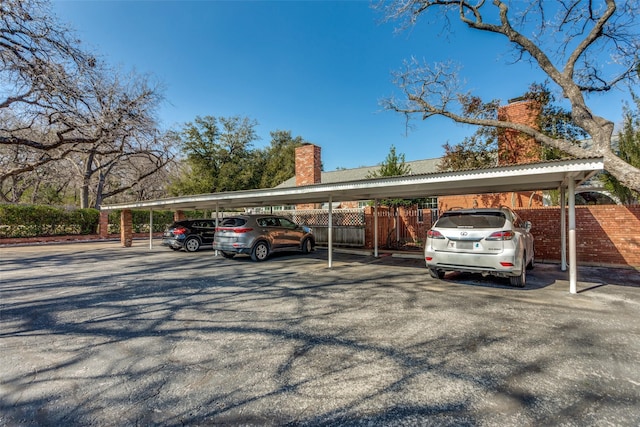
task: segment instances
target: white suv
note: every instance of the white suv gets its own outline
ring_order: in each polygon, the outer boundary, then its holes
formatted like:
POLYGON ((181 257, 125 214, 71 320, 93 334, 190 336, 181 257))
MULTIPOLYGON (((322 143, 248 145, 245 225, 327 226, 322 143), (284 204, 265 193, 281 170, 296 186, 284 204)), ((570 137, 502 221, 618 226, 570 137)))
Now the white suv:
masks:
POLYGON ((534 267, 534 239, 530 232, 531 226, 530 221, 522 221, 515 212, 508 208, 463 209, 446 211, 428 232, 425 248, 425 257, 426 265, 432 277, 442 279, 446 271, 472 272, 501 277, 508 277, 512 286, 524 287, 526 283, 526 270, 534 267))

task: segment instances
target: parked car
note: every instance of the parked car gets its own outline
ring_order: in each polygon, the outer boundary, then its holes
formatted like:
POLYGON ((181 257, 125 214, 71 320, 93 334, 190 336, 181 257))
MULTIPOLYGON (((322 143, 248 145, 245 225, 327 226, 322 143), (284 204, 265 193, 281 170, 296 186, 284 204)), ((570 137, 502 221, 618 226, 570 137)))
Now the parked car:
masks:
POLYGON ((508 277, 512 286, 524 287, 526 283, 526 270, 534 267, 534 239, 530 232, 532 223, 520 219, 517 214, 508 208, 485 208, 481 209, 464 209, 447 211, 440 217, 428 232, 424 252, 426 265, 432 277, 441 279, 447 271, 473 272, 502 277, 508 277))
POLYGON ((197 251, 202 246, 207 246, 212 244, 214 238, 216 223, 216 219, 192 219, 177 221, 172 224, 164 231, 162 245, 167 246, 174 250, 184 249, 189 252, 197 251))
POLYGON ((278 251, 298 250, 304 253, 310 253, 315 248, 315 239, 309 227, 299 225, 285 217, 270 215, 245 214, 222 219, 217 228, 212 249, 221 251, 222 255, 227 258, 232 258, 237 254, 248 254, 255 261, 263 261, 272 253, 278 251))

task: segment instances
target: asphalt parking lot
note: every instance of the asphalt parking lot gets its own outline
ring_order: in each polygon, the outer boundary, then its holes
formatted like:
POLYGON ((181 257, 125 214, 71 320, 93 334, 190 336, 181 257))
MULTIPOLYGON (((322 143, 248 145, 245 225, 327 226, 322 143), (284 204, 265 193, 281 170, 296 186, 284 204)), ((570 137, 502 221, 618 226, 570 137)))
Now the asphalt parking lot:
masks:
POLYGON ((568 276, 552 264, 537 265, 528 278, 527 289, 510 288, 504 280, 452 274, 441 281, 430 278, 421 260, 334 253, 334 268, 327 269, 326 251, 320 250, 309 255, 283 254, 257 264, 246 258, 227 260, 206 249, 196 253, 174 252, 158 245, 150 250, 147 242, 136 241, 130 249, 111 242, 0 248, 0 425, 152 425, 467 426, 636 426, 640 424, 640 275, 637 271, 579 267, 578 295, 569 294, 568 276))

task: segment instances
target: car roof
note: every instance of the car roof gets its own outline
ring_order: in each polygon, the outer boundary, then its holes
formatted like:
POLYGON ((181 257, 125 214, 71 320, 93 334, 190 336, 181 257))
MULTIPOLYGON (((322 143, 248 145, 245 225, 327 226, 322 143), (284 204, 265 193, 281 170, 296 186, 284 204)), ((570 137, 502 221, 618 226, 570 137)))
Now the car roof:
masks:
POLYGON ((237 218, 250 218, 269 217, 283 217, 283 215, 275 214, 251 214, 247 213, 247 214, 242 213, 244 214, 239 214, 227 216, 226 217, 220 219, 237 218))
POLYGON ((445 212, 442 214, 468 213, 478 213, 499 212, 510 211, 509 207, 501 207, 497 208, 478 208, 452 209, 445 212))

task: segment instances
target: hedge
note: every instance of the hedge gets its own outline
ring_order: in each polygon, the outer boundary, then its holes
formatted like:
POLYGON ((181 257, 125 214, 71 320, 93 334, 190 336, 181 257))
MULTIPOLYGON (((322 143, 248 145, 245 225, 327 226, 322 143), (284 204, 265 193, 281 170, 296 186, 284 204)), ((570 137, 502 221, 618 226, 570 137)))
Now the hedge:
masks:
MULTIPOLYGON (((96 209, 67 209, 59 207, 36 205, 24 205, 0 204, 0 238, 15 238, 72 235, 81 235, 96 234, 98 231, 100 211, 96 209)), ((149 233, 149 211, 139 210, 132 210, 133 233, 149 233)), ((167 226, 173 222, 174 215, 173 211, 153 211, 153 232, 162 232, 167 226)), ((109 233, 120 233, 120 210, 109 211, 109 233)), ((189 218, 200 218, 206 216, 206 211, 185 211, 185 215, 189 218)))
POLYGON ((0 238, 12 238, 69 235, 96 234, 99 221, 99 211, 95 209, 75 209, 71 210, 57 207, 34 205, 0 205, 0 238))

